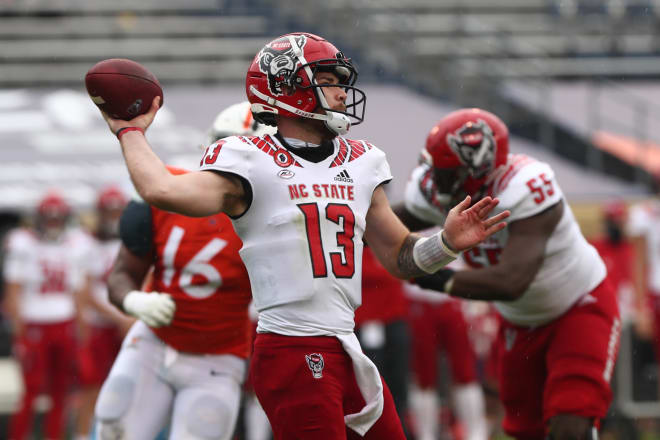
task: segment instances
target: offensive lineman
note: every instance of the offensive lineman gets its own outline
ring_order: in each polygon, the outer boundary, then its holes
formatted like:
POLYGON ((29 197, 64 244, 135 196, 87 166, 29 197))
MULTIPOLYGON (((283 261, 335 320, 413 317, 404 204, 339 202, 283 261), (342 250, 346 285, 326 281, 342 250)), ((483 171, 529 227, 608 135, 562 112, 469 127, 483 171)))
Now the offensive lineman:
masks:
POLYGON ((462 109, 449 114, 430 131, 420 164, 413 172, 406 190, 405 207, 397 208, 397 213, 410 228, 418 229, 443 224, 447 211, 467 194, 478 200, 486 196, 500 198, 498 209, 509 209, 512 215, 506 228, 462 255, 471 269, 459 271, 444 269, 433 275, 415 280, 420 286, 445 292, 457 297, 494 301, 502 322, 499 335, 499 368, 500 396, 506 411, 503 426, 506 432, 517 439, 590 440, 597 438, 598 420, 605 416, 611 399, 610 379, 616 358, 621 324, 614 290, 605 278, 606 268, 596 251, 583 237, 550 167, 527 156, 508 154, 508 129, 496 115, 480 109, 462 109))
POLYGON ((498 200, 486 197, 468 210, 469 197, 449 213, 444 231, 425 239, 410 233, 393 214, 381 185, 392 178, 383 153, 368 142, 343 139, 353 120, 360 122, 363 116, 364 93, 353 86, 358 72, 336 47, 316 35, 300 33, 284 35, 268 43, 257 55, 247 73, 246 90, 256 119, 278 126, 278 136, 231 137, 210 145, 201 161, 201 171, 173 177, 150 148, 143 133, 154 119, 159 103, 156 97, 149 112, 130 121, 114 120, 103 114, 112 132, 119 137, 128 169, 138 191, 150 204, 195 217, 224 212, 230 216, 243 244, 240 253, 249 273, 255 304, 260 314, 250 373, 255 391, 270 419, 275 439, 314 438, 318 439, 365 438, 403 438, 403 433, 389 393, 375 367, 361 351, 353 330, 353 311, 360 303, 362 237, 368 242, 377 257, 390 272, 402 278, 431 273, 456 257, 456 252, 472 246, 503 227, 508 211, 487 219, 498 200))

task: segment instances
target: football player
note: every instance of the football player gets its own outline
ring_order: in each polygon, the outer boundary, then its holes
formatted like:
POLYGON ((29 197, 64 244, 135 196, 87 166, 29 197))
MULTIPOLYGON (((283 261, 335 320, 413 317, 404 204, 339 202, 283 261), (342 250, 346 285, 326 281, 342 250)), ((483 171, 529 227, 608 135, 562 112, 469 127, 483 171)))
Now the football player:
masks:
POLYGON ((488 218, 498 201, 487 197, 468 209, 469 197, 450 212, 444 230, 427 239, 410 233, 391 210, 382 185, 392 179, 384 153, 368 142, 343 138, 352 124, 363 120, 365 94, 354 86, 358 73, 349 59, 331 43, 313 34, 297 33, 278 37, 259 51, 248 70, 245 87, 256 120, 278 127, 277 136, 225 138, 209 146, 200 163, 200 171, 176 176, 169 173, 147 142, 144 132, 154 119, 160 103, 156 97, 149 112, 130 121, 115 120, 103 114, 112 132, 118 136, 130 174, 138 191, 150 205, 192 216, 204 216, 222 212, 230 216, 243 245, 240 252, 248 270, 259 321, 250 371, 254 389, 269 418, 276 439, 308 438, 333 439, 363 435, 367 438, 404 438, 390 394, 372 362, 363 354, 353 332, 355 308, 360 305, 362 238, 366 240, 379 260, 391 273, 403 278, 434 272, 456 256, 502 228, 508 211, 488 218))
POLYGON ((84 232, 69 227, 68 223, 71 213, 71 207, 60 193, 51 190, 38 204, 33 228, 21 227, 10 232, 7 238, 4 268, 5 296, 4 307, 13 332, 13 352, 21 366, 25 390, 19 410, 11 417, 9 439, 24 440, 32 430, 33 406, 36 397, 43 392, 49 395, 52 403, 45 420, 44 434, 48 438, 61 438, 64 434, 65 409, 67 398, 75 379, 76 340, 78 308, 78 299, 87 286, 85 282, 87 271, 86 261, 90 238, 84 232))
POLYGON ((461 109, 446 116, 431 129, 421 155, 421 162, 414 171, 406 189, 405 207, 398 207, 397 212, 406 224, 415 229, 445 224, 449 210, 469 194, 476 201, 491 196, 501 200, 496 210, 509 209, 511 214, 507 227, 463 254, 464 260, 472 269, 456 271, 444 269, 431 276, 418 278, 418 285, 463 298, 493 301, 502 319, 499 335, 499 375, 500 397, 505 409, 503 427, 507 433, 517 439, 595 439, 599 420, 605 416, 611 399, 610 380, 616 358, 621 324, 614 290, 606 278, 606 268, 595 249, 585 241, 550 166, 527 156, 509 154, 508 129, 496 115, 480 109, 461 109))
MULTIPOLYGON (((168 424, 171 438, 228 439, 233 434, 240 401, 240 386, 245 375, 245 362, 251 343, 247 307, 251 297, 248 277, 238 253, 241 243, 226 215, 222 214, 201 218, 191 218, 151 207, 143 202, 131 201, 121 220, 122 246, 110 277, 111 300, 122 310, 142 320, 131 331, 99 398, 96 410, 101 435, 120 433, 127 439, 153 438, 168 424), (130 396, 120 402, 114 400, 116 387, 120 386, 124 377, 137 368, 141 379, 130 382, 130 396), (154 269, 150 283, 156 294, 148 294, 140 289, 152 265, 154 269), (215 413, 212 418, 207 418, 201 408, 206 405, 215 413)), ((254 122, 248 101, 233 105, 219 113, 209 131, 210 143, 232 133, 248 135, 273 131, 271 127, 254 122)), ((247 399, 251 423, 248 429, 269 434, 267 420, 259 416, 259 404, 247 399)), ((184 170, 169 168, 172 173, 183 174, 184 170)))
POLYGON ((660 361, 660 300, 660 229, 660 203, 656 197, 632 206, 626 225, 626 231, 633 245, 634 264, 633 271, 633 278, 636 316, 634 324, 637 334, 646 339, 653 339, 656 357, 660 361))
POLYGON ((462 301, 437 292, 422 289, 413 284, 406 284, 406 291, 410 300, 409 317, 412 339, 411 345, 413 376, 415 387, 411 393, 411 407, 413 411, 417 439, 422 440, 432 440, 438 437, 439 404, 438 399, 438 351, 443 350, 451 368, 451 399, 456 420, 465 434, 465 440, 484 440, 488 438, 488 424, 485 413, 485 397, 477 373, 477 357, 471 341, 468 326, 462 310, 462 301))
POLYGON ((83 291, 90 294, 83 297, 81 303, 81 317, 84 323, 78 355, 79 385, 80 385, 78 418, 76 424, 77 438, 84 439, 89 437, 92 423, 94 406, 101 386, 108 374, 121 345, 121 340, 134 320, 121 313, 109 303, 107 291, 107 278, 118 252, 120 244, 119 235, 119 219, 127 201, 123 192, 117 186, 108 186, 99 192, 96 203, 96 224, 94 236, 90 242, 91 250, 89 261, 89 281, 91 288, 83 291))

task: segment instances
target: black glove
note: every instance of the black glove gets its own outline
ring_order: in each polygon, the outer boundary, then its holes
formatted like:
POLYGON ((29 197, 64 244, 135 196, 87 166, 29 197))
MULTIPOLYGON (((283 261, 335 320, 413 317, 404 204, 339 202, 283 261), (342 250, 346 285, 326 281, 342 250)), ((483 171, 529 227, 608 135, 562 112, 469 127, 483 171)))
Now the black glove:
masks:
POLYGON ((445 287, 448 280, 456 273, 453 269, 443 268, 432 274, 421 276, 410 280, 415 284, 425 289, 435 290, 441 292, 447 293, 445 287))

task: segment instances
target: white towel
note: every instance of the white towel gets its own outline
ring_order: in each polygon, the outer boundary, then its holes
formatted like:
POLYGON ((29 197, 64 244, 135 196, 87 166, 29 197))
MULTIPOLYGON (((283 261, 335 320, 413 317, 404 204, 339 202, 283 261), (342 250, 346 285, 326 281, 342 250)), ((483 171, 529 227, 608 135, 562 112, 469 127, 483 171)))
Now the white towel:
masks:
POLYGON ((344 416, 346 425, 361 436, 364 436, 382 414, 384 406, 383 387, 380 375, 375 365, 362 351, 358 339, 354 333, 346 335, 336 335, 345 350, 351 357, 357 384, 364 399, 366 404, 358 413, 350 414, 344 416))

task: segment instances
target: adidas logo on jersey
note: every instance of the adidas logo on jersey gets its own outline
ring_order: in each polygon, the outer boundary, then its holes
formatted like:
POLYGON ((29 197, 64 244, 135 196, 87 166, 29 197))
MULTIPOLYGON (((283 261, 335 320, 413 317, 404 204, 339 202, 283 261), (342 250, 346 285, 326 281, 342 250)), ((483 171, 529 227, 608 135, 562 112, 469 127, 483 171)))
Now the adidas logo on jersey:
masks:
POLYGON ((353 180, 349 175, 346 170, 344 170, 338 174, 334 179, 336 181, 340 181, 344 182, 353 183, 353 180))

